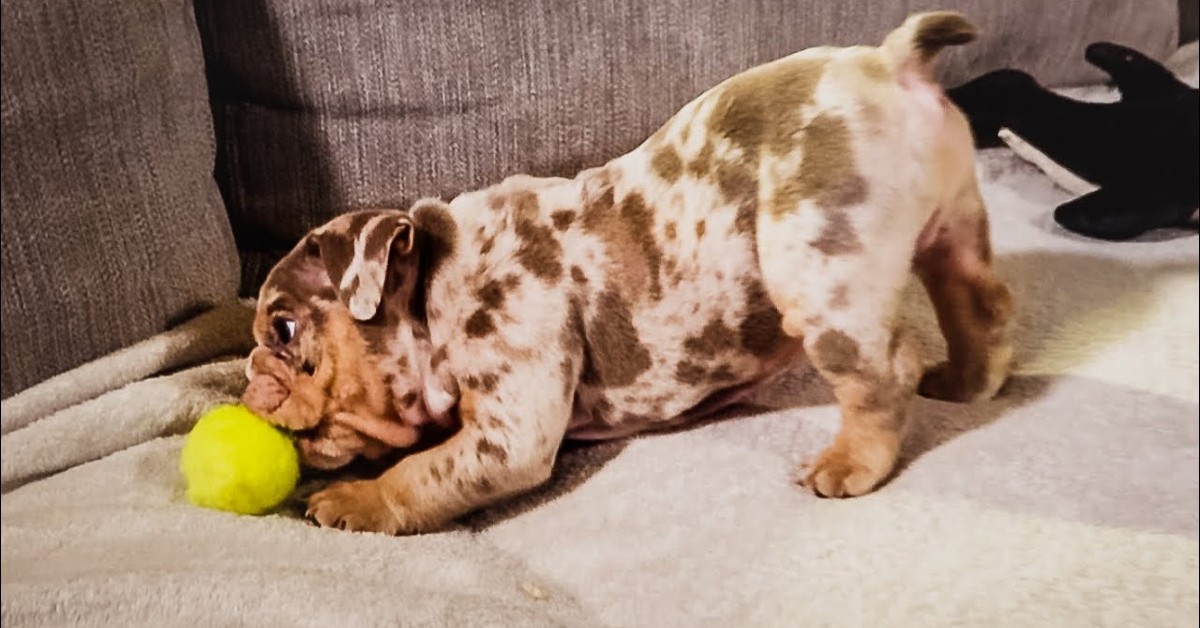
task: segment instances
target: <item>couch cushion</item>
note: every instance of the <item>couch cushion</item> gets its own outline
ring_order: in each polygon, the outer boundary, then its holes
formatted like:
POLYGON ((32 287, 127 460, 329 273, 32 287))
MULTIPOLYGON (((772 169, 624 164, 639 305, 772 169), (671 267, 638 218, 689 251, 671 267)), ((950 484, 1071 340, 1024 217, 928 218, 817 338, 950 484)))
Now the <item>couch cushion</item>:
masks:
POLYGON ((1052 85, 1097 79, 1081 57, 1086 43, 1113 38, 1160 58, 1173 49, 1177 32, 1177 0, 1064 0, 1049 11, 1041 0, 961 0, 899 2, 800 0, 715 0, 582 2, 564 3, 556 0, 383 3, 359 0, 256 0, 241 2, 199 1, 197 11, 208 57, 220 156, 218 173, 247 262, 245 289, 252 290, 274 257, 308 229, 351 206, 405 204, 422 195, 447 196, 496 181, 510 173, 569 174, 633 148, 693 96, 738 71, 814 44, 876 43, 914 9, 959 8, 984 30, 982 41, 947 53, 942 77, 950 84, 1001 66, 1024 67, 1052 85))
POLYGON ((214 149, 201 52, 190 1, 184 0, 6 0, 2 5, 2 212, 3 397, 7 397, 40 380, 148 336, 207 305, 236 296, 238 261, 226 215, 212 176, 214 149))

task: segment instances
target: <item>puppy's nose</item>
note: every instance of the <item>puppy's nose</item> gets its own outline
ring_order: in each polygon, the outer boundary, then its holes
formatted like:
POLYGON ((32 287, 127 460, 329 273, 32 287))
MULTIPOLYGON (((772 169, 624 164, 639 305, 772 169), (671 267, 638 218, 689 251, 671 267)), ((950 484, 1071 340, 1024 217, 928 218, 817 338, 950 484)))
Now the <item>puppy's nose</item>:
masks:
POLYGON ((294 355, 290 351, 285 348, 278 348, 273 351, 273 356, 280 361, 287 365, 294 370, 298 370, 297 362, 294 355))

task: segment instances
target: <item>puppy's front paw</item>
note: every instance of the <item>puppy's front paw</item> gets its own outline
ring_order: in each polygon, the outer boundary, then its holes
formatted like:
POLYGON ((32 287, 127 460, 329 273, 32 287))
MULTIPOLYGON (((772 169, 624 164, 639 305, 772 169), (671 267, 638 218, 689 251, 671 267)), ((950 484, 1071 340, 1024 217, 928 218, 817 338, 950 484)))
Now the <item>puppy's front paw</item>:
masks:
POLYGON ((887 461, 877 452, 857 452, 840 439, 822 452, 815 461, 802 470, 801 484, 821 497, 850 497, 862 495, 870 491, 884 478, 891 468, 894 455, 887 461))
POLYGON ((341 482, 314 494, 309 498, 306 516, 323 527, 333 527, 348 531, 375 532, 392 535, 407 532, 399 519, 383 498, 382 487, 378 481, 365 480, 363 481, 341 482))

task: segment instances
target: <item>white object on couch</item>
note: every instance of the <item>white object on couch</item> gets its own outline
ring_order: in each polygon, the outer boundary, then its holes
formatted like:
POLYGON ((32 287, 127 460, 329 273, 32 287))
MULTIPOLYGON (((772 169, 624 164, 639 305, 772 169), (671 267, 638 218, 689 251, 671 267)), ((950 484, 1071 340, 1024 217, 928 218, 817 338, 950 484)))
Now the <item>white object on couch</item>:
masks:
POLYGON ((1063 189, 1078 196, 1094 191, 1100 187, 1080 177, 1055 161, 1007 128, 1001 128, 998 133, 998 137, 1018 156, 1034 165, 1045 174, 1050 180, 1063 189))

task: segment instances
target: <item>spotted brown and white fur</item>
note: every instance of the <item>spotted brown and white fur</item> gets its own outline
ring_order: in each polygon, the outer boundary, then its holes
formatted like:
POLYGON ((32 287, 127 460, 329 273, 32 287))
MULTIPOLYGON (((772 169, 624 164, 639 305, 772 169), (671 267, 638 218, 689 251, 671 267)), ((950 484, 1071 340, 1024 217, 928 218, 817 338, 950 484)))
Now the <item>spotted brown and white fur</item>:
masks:
MULTIPOLYGON (((992 271, 987 219, 975 179, 970 127, 930 77, 930 62, 940 48, 972 40, 975 29, 957 13, 914 14, 879 47, 811 48, 739 74, 697 97, 635 151, 570 179, 517 176, 449 202, 424 200, 407 212, 379 210, 346 214, 313 232, 278 266, 262 290, 257 328, 264 353, 282 355, 266 369, 251 368, 251 388, 316 390, 337 411, 382 380, 394 403, 359 405, 365 415, 348 421, 387 445, 390 428, 443 421, 457 399, 459 430, 437 446, 406 456, 377 479, 340 483, 310 497, 309 513, 319 524, 400 534, 435 529, 455 517, 546 481, 564 438, 612 438, 692 420, 739 400, 805 354, 832 386, 844 420, 835 441, 806 468, 803 483, 822 496, 854 496, 870 491, 892 471, 908 421, 907 408, 916 391, 938 398, 969 402, 995 395, 1009 371, 1011 298, 992 271), (923 375, 914 344, 894 320, 900 292, 913 270, 926 286, 949 347, 949 359, 923 375), (355 322, 337 327, 368 355, 357 363, 343 360, 324 384, 298 370, 307 326, 327 337, 333 320, 355 322), (281 316, 300 325, 290 345, 271 335, 281 316), (337 387, 337 376, 355 384, 337 387)), ((338 449, 312 427, 339 423, 314 409, 301 424, 302 440, 338 449)), ((332 460, 366 452, 361 444, 348 443, 332 460)), ((248 392, 247 398, 270 418, 279 414, 248 392)))

